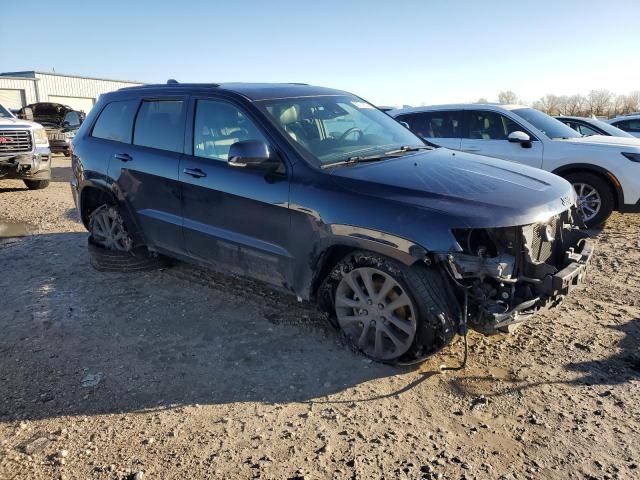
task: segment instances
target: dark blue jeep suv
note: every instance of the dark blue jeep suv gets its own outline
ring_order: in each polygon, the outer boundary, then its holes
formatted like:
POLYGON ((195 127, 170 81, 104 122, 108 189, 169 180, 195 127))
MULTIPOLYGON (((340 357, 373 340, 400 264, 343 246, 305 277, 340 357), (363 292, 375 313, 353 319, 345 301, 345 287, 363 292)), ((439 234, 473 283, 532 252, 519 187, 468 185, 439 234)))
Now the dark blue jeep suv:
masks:
POLYGON ((330 315, 331 320, 359 350, 376 361, 415 362, 445 346, 457 332, 466 332, 467 325, 487 333, 525 319, 541 308, 552 305, 584 280, 594 245, 575 223, 575 193, 568 182, 550 173, 509 162, 429 146, 395 120, 362 99, 343 91, 298 84, 169 84, 127 88, 102 96, 74 139, 72 189, 80 215, 88 231, 92 264, 101 269, 141 269, 166 255, 267 282, 304 299, 315 299, 330 315))

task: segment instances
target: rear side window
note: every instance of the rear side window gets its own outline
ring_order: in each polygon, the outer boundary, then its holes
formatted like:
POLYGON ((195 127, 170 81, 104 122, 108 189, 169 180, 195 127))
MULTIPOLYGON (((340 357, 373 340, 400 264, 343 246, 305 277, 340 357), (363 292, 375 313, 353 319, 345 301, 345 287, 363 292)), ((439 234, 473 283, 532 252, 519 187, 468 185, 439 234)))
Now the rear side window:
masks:
POLYGON ((131 135, 134 118, 138 102, 131 99, 131 101, 118 101, 109 103, 101 112, 93 128, 92 135, 94 137, 126 143, 131 143, 131 135))
POLYGON ((143 101, 136 118, 133 141, 134 145, 144 146, 164 150, 176 152, 182 152, 184 139, 184 102, 180 100, 156 100, 152 101, 143 101))
POLYGON ((397 120, 406 122, 414 133, 422 137, 431 138, 461 138, 461 115, 459 112, 445 111, 439 111, 435 112, 422 112, 398 116, 397 120))

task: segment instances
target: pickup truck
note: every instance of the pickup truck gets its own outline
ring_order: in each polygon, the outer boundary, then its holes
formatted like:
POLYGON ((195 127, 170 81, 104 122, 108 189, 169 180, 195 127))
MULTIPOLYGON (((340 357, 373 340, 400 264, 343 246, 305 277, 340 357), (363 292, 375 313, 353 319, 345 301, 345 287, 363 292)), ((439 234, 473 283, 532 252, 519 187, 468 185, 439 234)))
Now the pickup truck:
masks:
POLYGON ((51 174, 51 153, 47 133, 43 126, 37 123, 18 119, 7 109, 0 105, 0 180, 9 179, 22 179, 27 187, 33 190, 46 188, 50 184, 51 174))

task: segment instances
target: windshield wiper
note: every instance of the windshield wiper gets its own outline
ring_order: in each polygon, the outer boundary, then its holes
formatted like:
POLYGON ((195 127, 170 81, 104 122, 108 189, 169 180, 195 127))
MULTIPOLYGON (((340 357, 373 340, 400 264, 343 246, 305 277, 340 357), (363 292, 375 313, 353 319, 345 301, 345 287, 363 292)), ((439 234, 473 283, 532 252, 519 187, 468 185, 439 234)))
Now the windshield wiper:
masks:
POLYGON ((386 152, 385 151, 385 155, 393 155, 401 153, 417 151, 425 149, 431 150, 433 147, 425 145, 411 146, 403 145, 398 149, 386 152))
POLYGON ((324 165, 320 168, 325 168, 344 165, 377 161, 402 156, 399 154, 427 149, 431 150, 434 147, 426 146, 414 146, 412 147, 404 145, 397 149, 385 152, 381 154, 377 154, 366 156, 352 156, 345 160, 329 163, 324 165))

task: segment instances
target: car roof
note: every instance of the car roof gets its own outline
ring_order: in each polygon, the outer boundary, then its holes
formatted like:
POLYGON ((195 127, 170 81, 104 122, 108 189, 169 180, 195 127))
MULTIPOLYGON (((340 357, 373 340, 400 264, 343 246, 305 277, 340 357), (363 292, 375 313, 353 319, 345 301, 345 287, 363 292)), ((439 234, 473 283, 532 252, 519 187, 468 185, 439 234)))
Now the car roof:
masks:
POLYGON ((529 108, 523 105, 513 104, 483 103, 469 103, 467 104, 448 104, 427 106, 413 107, 393 110, 388 112, 386 112, 393 116, 409 113, 414 113, 445 110, 481 110, 488 109, 497 111, 504 110, 512 110, 520 108, 529 108))
POLYGON ((559 116, 554 116, 554 118, 560 119, 579 120, 586 121, 590 121, 599 120, 589 117, 577 116, 561 115, 557 115, 559 116))
POLYGON ((205 91, 228 92, 240 95, 251 101, 256 101, 272 99, 311 96, 346 95, 350 93, 339 90, 315 86, 299 83, 219 83, 177 83, 171 82, 166 84, 147 85, 123 88, 117 91, 123 91, 132 92, 139 91, 147 93, 183 93, 196 91, 201 92, 205 91))
POLYGON ((629 120, 635 120, 640 119, 640 113, 635 113, 631 114, 621 115, 614 118, 608 120, 608 122, 616 121, 629 120))

